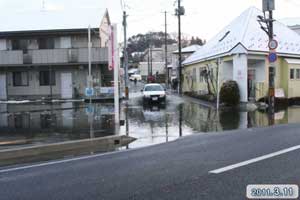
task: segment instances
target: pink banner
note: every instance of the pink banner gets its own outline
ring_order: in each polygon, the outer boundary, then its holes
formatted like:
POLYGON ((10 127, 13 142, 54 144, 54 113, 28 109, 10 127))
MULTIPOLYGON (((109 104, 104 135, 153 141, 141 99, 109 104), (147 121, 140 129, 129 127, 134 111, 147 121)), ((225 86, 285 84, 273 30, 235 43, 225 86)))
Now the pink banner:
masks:
POLYGON ((115 46, 115 33, 114 28, 113 26, 109 26, 109 42, 108 49, 109 53, 108 54, 109 58, 107 59, 109 59, 109 63, 108 67, 109 71, 112 71, 114 69, 115 65, 115 50, 114 52, 115 46))

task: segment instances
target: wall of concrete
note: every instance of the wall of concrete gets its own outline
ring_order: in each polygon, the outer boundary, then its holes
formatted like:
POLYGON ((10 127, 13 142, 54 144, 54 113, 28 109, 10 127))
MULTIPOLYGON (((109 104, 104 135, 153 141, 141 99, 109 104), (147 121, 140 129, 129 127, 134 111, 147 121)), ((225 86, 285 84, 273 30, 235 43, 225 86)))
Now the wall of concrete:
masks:
MULTIPOLYGON (((9 68, 7 71, 7 85, 8 99, 14 99, 18 100, 23 99, 32 99, 47 98, 51 97, 51 86, 40 86, 39 75, 39 71, 48 71, 50 66, 44 66, 42 67, 29 67, 9 68), (28 86, 13 86, 13 71, 28 71, 28 86)), ((72 73, 73 98, 83 97, 85 89, 87 86, 87 79, 88 71, 87 66, 52 66, 51 70, 55 72, 55 85, 52 86, 52 98, 61 98, 61 73, 72 73)), ((102 85, 102 72, 103 65, 93 65, 92 70, 94 88, 102 85)))
POLYGON ((300 69, 300 65, 298 64, 289 64, 288 67, 288 76, 289 84, 288 82, 289 87, 288 94, 288 98, 296 97, 300 97, 300 79, 297 79, 296 76, 296 69, 300 69), (290 79, 290 69, 294 69, 295 71, 295 79, 290 79))
POLYGON ((220 67, 220 85, 222 85, 222 83, 228 80, 233 80, 233 61, 226 61, 222 63, 220 67))
MULTIPOLYGON (((165 63, 163 62, 152 62, 152 73, 154 76, 157 71, 160 74, 164 74, 165 72, 165 63)), ((140 62, 139 67, 138 67, 140 71, 140 74, 143 76, 148 76, 148 62, 140 62)))
POLYGON ((248 102, 248 63, 248 59, 246 54, 238 54, 233 57, 233 80, 235 80, 238 84, 240 92, 240 101, 243 102, 248 102))

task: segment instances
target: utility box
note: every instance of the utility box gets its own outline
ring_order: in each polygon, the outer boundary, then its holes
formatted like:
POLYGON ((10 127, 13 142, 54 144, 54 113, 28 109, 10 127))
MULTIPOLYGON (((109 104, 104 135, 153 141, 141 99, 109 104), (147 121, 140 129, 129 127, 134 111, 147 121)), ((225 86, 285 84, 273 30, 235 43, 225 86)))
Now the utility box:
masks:
POLYGON ((263 0, 263 9, 264 13, 266 11, 271 11, 275 10, 275 0, 263 0))

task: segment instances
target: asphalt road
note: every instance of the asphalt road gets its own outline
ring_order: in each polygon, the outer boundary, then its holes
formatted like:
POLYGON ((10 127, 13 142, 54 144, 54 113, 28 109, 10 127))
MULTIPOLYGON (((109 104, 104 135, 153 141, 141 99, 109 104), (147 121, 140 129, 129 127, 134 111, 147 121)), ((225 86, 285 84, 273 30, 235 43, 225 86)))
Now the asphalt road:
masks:
POLYGON ((183 199, 236 200, 246 199, 246 185, 251 184, 300 184, 300 150, 293 151, 218 174, 211 174, 210 171, 292 147, 300 144, 300 125, 282 125, 269 128, 230 131, 222 133, 209 133, 189 136, 170 143, 139 149, 70 161, 58 163, 51 163, 46 165, 0 172, 0 194, 1 200, 10 200, 59 199, 68 200, 83 199, 87 200, 104 199, 156 199, 183 199))

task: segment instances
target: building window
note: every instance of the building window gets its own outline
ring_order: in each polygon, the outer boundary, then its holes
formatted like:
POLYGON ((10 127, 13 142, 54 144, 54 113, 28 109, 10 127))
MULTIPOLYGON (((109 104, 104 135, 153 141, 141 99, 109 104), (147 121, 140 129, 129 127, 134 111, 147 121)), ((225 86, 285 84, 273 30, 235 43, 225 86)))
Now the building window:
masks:
POLYGON ((193 73, 192 77, 193 81, 197 82, 195 81, 197 81, 196 74, 196 68, 193 69, 193 73))
POLYGON ((24 114, 19 114, 9 115, 8 120, 8 124, 10 128, 21 129, 31 128, 30 127, 30 114, 26 113, 22 113, 24 114))
POLYGON ((210 73, 210 77, 213 81, 214 79, 214 70, 215 69, 211 68, 210 73))
POLYGON ((293 79, 295 79, 295 69, 290 69, 290 77, 291 81, 293 79))
POLYGON ((204 82, 205 80, 205 74, 206 70, 205 67, 203 67, 199 69, 200 82, 204 82))
POLYGON ((41 124, 41 128, 44 129, 48 129, 52 127, 55 127, 57 123, 57 119, 55 114, 41 114, 40 116, 41 124))
POLYGON ((56 84, 55 73, 53 70, 51 73, 48 71, 40 71, 39 77, 40 85, 41 86, 49 86, 51 84, 51 85, 55 85, 56 84), (51 79, 51 82, 50 81, 51 79))
POLYGON ((27 86, 29 85, 28 76, 28 72, 13 72, 13 86, 27 86))
POLYGON ((41 38, 38 40, 39 48, 40 49, 54 49, 55 47, 55 42, 54 38, 41 38))
POLYGON ((27 53, 28 48, 29 44, 29 41, 25 39, 21 39, 17 40, 12 40, 12 50, 23 50, 24 53, 27 53))
POLYGON ((296 69, 296 79, 298 79, 299 81, 300 77, 300 69, 296 69))

